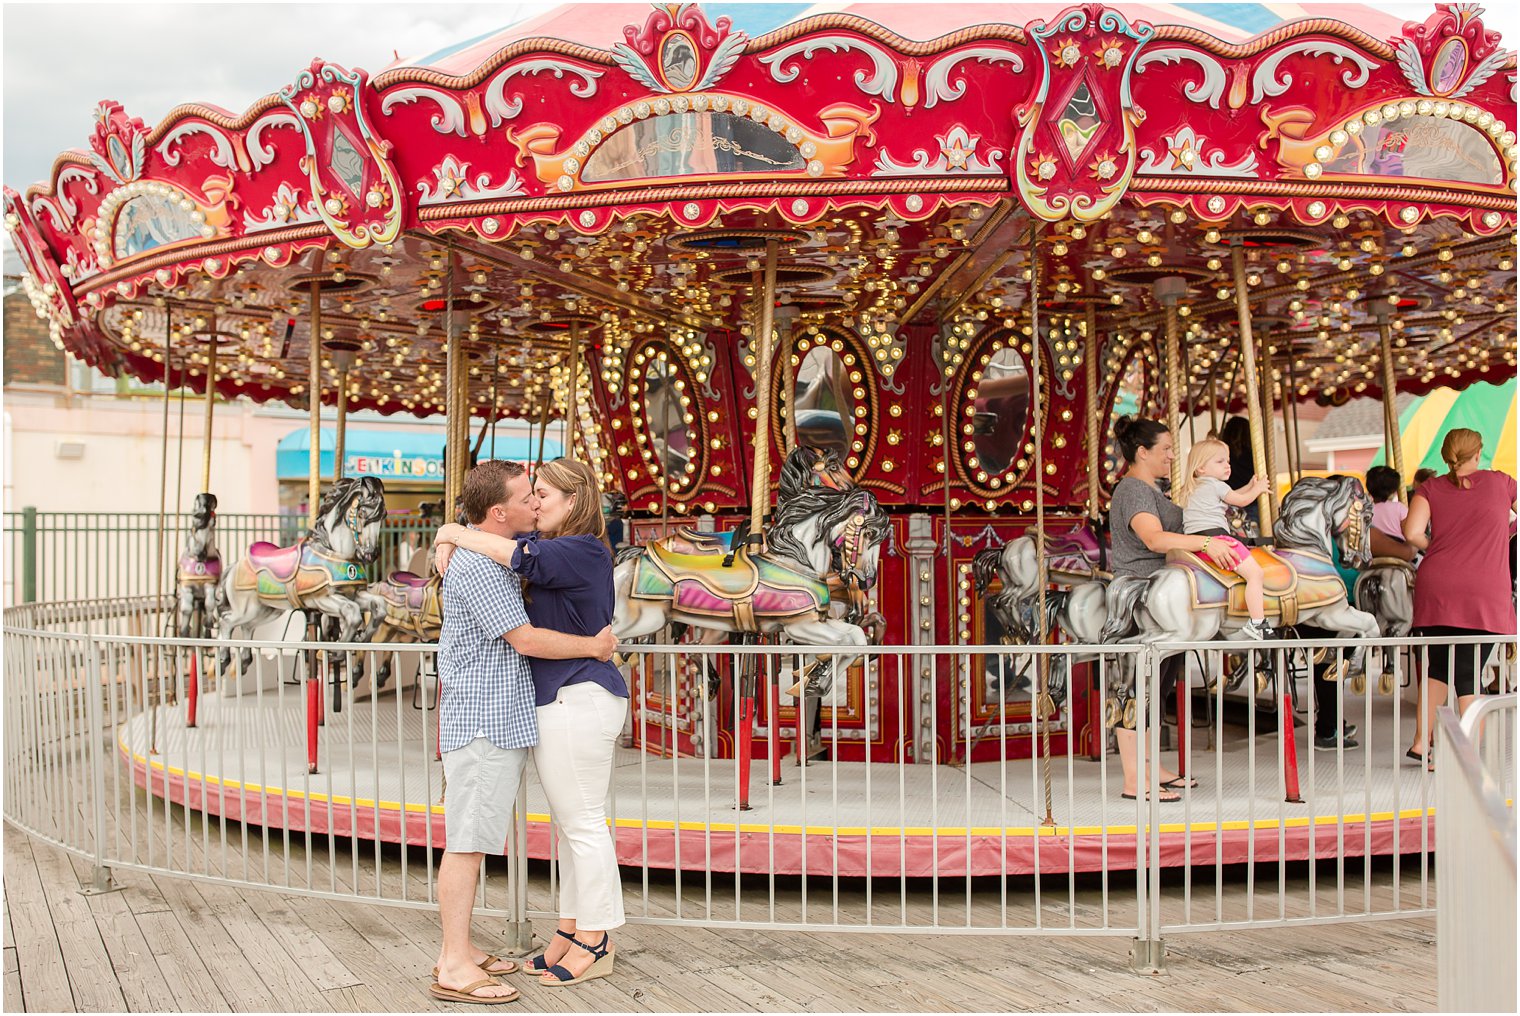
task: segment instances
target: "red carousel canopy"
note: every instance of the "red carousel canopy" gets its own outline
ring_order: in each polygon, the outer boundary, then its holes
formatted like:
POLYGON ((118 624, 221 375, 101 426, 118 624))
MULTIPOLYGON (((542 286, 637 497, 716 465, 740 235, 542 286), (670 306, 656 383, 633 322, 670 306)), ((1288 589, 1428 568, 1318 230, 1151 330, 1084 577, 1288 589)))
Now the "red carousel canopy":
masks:
POLYGON ((1281 350, 1297 360, 1299 397, 1380 390, 1366 353, 1378 342, 1371 297, 1398 297, 1399 386, 1415 390, 1513 374, 1516 64, 1472 4, 1440 4, 1425 22, 1403 24, 1363 5, 1326 5, 1255 36, 1174 5, 854 5, 754 36, 691 5, 566 7, 451 51, 368 73, 319 60, 240 115, 202 105, 180 105, 152 128, 103 101, 87 148, 60 154, 47 181, 4 198, 29 292, 62 346, 101 369, 164 377, 166 312, 175 316, 167 357, 199 377, 214 332, 221 392, 304 404, 309 284, 323 287, 324 399, 336 400, 338 359, 348 358, 351 404, 385 411, 442 412, 445 329, 457 326, 469 355, 473 411, 536 414, 551 390, 564 390, 566 337, 577 321, 590 346, 587 367, 604 399, 629 385, 635 341, 658 331, 697 385, 716 384, 715 346, 745 329, 755 251, 771 236, 783 242, 785 295, 804 323, 848 330, 886 385, 917 334, 1027 322, 1031 248, 1055 318, 1093 317, 1110 340, 1107 381, 1162 318, 1150 283, 1168 275, 1185 280, 1191 402, 1225 369, 1234 329, 1228 245, 1247 245, 1252 304, 1280 317, 1281 350))

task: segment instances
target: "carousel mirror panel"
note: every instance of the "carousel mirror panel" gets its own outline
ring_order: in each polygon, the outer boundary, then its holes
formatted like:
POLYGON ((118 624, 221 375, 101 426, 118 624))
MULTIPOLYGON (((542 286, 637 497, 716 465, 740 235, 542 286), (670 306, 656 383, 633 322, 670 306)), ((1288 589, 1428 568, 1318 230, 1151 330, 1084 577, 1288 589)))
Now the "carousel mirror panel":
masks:
MULTIPOLYGON (((812 325, 779 348, 790 348, 790 355, 776 355, 773 377, 776 395, 775 412, 771 419, 773 446, 784 449, 789 444, 787 427, 794 428, 796 444, 836 454, 852 478, 859 482, 871 466, 874 444, 874 425, 877 414, 877 389, 867 374, 869 359, 852 336, 812 325)), ((879 464, 890 473, 896 465, 884 460, 879 464)))
POLYGON ((795 401, 790 409, 799 444, 826 451, 836 452, 842 459, 849 455, 852 438, 855 403, 851 395, 851 386, 847 370, 840 355, 827 346, 819 345, 808 351, 797 369, 795 401))
POLYGON ((1029 366, 1030 346, 1020 335, 1000 330, 983 340, 972 371, 964 373, 955 401, 960 407, 960 440, 956 446, 956 463, 963 480, 981 497, 994 497, 1016 484, 1032 465, 1031 433, 1033 425, 1031 389, 1032 373, 1029 366))
POLYGON ((694 388, 691 379, 676 355, 661 341, 646 346, 634 356, 634 370, 630 376, 630 395, 646 429, 639 437, 646 466, 656 484, 663 484, 673 496, 692 495, 703 474, 704 447, 699 416, 693 405, 694 388))
POLYGON ((1022 356, 1013 349, 1006 347, 995 351, 984 370, 972 407, 973 437, 974 450, 981 467, 991 473, 1003 472, 1018 457, 1026 429, 1030 400, 1030 374, 1022 356))

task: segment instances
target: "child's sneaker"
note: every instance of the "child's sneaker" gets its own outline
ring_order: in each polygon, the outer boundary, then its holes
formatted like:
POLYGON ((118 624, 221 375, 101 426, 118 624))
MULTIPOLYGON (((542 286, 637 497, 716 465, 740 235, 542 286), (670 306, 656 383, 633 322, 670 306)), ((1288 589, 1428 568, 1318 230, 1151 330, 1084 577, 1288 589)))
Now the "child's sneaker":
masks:
POLYGON ((1241 635, 1246 638, 1256 640, 1264 640, 1276 633, 1269 620, 1263 619, 1261 621, 1249 620, 1240 629, 1241 635))

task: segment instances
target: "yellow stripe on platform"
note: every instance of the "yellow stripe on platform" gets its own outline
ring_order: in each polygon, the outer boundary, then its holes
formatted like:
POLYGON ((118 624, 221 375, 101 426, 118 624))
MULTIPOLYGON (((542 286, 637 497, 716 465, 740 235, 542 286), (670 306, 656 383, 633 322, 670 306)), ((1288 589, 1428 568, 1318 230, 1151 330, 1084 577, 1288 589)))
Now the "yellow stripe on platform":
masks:
MULTIPOLYGON (((689 821, 618 819, 613 823, 616 828, 722 833, 824 836, 868 836, 883 839, 908 837, 917 839, 938 838, 948 840, 969 836, 985 838, 1050 838, 1075 836, 1136 835, 1136 825, 981 827, 887 827, 795 825, 721 822, 711 824, 689 821)), ((444 806, 358 798, 249 784, 215 777, 154 761, 132 750, 122 737, 118 746, 137 763, 183 780, 250 794, 267 794, 334 807, 443 815, 444 806)), ((1160 824, 1159 833, 1212 833, 1237 831, 1291 828, 1320 827, 1362 823, 1370 819, 1361 812, 1340 816, 1294 817, 1283 820, 1272 819, 1160 824)), ((1370 821, 1376 822, 1434 817, 1436 808, 1371 812, 1370 821)), ((549 814, 528 813, 527 822, 545 825, 550 822, 549 814)))

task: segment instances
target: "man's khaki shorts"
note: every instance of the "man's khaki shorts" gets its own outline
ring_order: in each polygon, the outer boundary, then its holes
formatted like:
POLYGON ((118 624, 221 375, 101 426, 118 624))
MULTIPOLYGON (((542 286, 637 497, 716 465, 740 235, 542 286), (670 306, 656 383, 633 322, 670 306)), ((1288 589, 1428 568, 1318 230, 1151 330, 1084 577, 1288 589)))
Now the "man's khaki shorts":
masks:
POLYGON ((465 746, 442 754, 446 783, 444 803, 446 852, 504 854, 513 813, 530 749, 502 749, 484 737, 477 737, 465 746))

